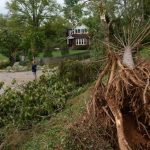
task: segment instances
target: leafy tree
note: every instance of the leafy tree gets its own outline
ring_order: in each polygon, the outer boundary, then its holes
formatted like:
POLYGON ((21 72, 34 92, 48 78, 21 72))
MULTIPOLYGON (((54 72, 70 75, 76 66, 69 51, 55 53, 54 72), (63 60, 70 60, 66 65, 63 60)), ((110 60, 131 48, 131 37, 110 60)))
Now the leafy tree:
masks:
POLYGON ((43 28, 43 30, 45 33, 45 37, 48 41, 49 39, 49 47, 48 45, 49 49, 59 48, 63 48, 64 44, 65 46, 66 40, 65 34, 67 27, 68 29, 69 24, 67 20, 64 17, 58 16, 57 17, 53 17, 53 19, 46 23, 45 24, 43 28))
POLYGON ((6 17, 4 17, 1 13, 0 15, 0 29, 4 28, 6 25, 7 20, 6 17))
MULTIPOLYGON (((39 48, 38 42, 39 44, 39 38, 42 37, 41 34, 40 27, 48 20, 53 16, 54 16, 58 15, 59 5, 53 0, 12 0, 8 2, 7 1, 7 6, 10 12, 11 16, 18 19, 19 20, 23 23, 27 30, 29 30, 31 34, 30 35, 30 50, 33 56, 34 55, 38 52, 36 52, 39 48)), ((41 39, 40 40, 41 42, 41 39)))
POLYGON ((150 1, 148 0, 141 0, 141 8, 143 15, 143 19, 146 20, 150 19, 150 1))
POLYGON ((20 48, 20 44, 21 38, 19 34, 15 32, 5 29, 6 30, 0 30, 0 51, 4 54, 10 58, 10 60, 12 63, 16 61, 17 55, 17 50, 18 52, 20 48))
POLYGON ((52 16, 56 15, 58 10, 58 4, 53 0, 12 0, 9 2, 7 2, 7 6, 12 16, 14 16, 18 18, 22 21, 28 26, 28 25, 34 28, 39 28, 41 24, 42 24, 44 20, 48 19, 52 16))
POLYGON ((17 58, 19 50, 20 51, 21 35, 20 25, 17 21, 10 17, 1 15, 0 18, 0 53, 2 53, 8 57, 9 57, 10 61, 13 63, 17 58))
POLYGON ((72 26, 74 26, 78 24, 81 20, 81 19, 83 16, 83 6, 81 2, 80 4, 80 0, 64 0, 65 5, 64 10, 64 14, 67 19, 71 22, 72 26))
MULTIPOLYGON (((82 2, 84 3, 87 10, 88 14, 89 17, 84 18, 84 22, 90 29, 90 34, 92 41, 92 46, 96 47, 94 48, 96 55, 94 56, 99 56, 98 53, 101 55, 102 49, 103 47, 101 42, 108 43, 109 41, 114 42, 114 34, 117 35, 123 36, 124 34, 123 28, 131 28, 131 24, 135 24, 133 25, 136 26, 143 25, 149 16, 148 1, 146 0, 105 0, 101 1, 97 0, 93 0, 89 1, 83 0, 82 2)), ((133 31, 134 34, 137 31, 133 31)))

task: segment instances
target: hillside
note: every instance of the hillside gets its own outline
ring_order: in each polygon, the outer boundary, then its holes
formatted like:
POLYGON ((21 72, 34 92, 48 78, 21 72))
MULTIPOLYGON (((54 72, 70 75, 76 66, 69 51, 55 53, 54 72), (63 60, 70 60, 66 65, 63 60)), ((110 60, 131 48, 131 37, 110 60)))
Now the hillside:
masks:
POLYGON ((89 87, 87 90, 78 96, 70 100, 69 99, 65 109, 61 112, 57 114, 53 115, 53 117, 48 121, 44 121, 33 127, 34 128, 30 130, 20 131, 16 131, 11 134, 5 143, 6 144, 5 149, 25 150, 41 150, 48 149, 52 150, 57 149, 65 149, 65 144, 67 139, 67 135, 69 131, 69 127, 77 120, 82 116, 85 111, 86 107, 86 103, 89 101, 91 93, 92 93, 92 87, 89 87))

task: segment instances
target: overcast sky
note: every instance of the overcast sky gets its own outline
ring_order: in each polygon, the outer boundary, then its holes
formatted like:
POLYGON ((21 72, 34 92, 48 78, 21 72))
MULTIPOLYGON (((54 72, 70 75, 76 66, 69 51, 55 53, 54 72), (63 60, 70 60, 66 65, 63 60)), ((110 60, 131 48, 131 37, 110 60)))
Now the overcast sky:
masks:
MULTIPOLYGON (((10 0, 0 0, 0 13, 6 14, 7 12, 6 6, 5 3, 10 0)), ((62 4, 63 2, 63 0, 57 0, 58 2, 62 4)))

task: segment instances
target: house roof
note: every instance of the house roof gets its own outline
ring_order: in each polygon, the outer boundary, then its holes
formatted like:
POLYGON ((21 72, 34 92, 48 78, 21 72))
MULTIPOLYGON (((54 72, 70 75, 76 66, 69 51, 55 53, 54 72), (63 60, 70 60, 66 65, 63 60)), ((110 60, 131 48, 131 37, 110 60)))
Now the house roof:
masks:
POLYGON ((68 39, 73 39, 75 38, 71 35, 66 38, 68 39))
POLYGON ((74 27, 74 29, 87 29, 87 26, 85 25, 82 25, 74 27))
POLYGON ((85 25, 81 25, 79 26, 75 26, 71 28, 67 28, 66 31, 72 30, 76 30, 77 28, 77 30, 80 29, 87 29, 88 31, 88 27, 85 25))

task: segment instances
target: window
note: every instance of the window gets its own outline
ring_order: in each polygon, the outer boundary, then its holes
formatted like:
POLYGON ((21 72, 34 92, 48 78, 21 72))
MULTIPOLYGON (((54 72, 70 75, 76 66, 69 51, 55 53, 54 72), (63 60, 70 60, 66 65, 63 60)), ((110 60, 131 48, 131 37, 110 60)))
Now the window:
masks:
POLYGON ((82 35, 85 31, 84 29, 81 29, 81 30, 82 35))
POLYGON ((87 43, 87 39, 76 39, 76 45, 86 45, 87 43))

